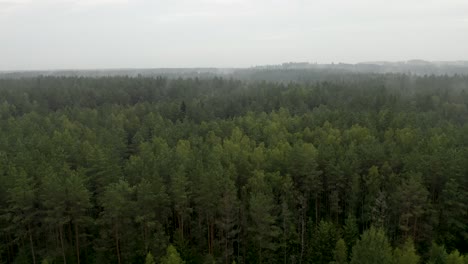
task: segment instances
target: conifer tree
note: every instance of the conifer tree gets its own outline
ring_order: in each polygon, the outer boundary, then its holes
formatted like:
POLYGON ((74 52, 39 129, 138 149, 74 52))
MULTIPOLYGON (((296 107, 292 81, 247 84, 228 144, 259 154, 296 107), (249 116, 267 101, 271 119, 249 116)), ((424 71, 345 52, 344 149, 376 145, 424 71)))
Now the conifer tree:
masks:
POLYGON ((340 238, 336 243, 336 244, 335 248, 333 252, 334 258, 334 262, 330 262, 330 263, 337 264, 347 264, 348 257, 347 254, 347 246, 344 240, 340 238))
POLYGON ((17 239, 16 244, 25 239, 28 241, 30 249, 32 262, 34 264, 36 263, 36 253, 34 239, 34 226, 37 213, 36 206, 36 187, 31 177, 29 177, 23 169, 19 169, 13 168, 10 172, 10 174, 15 175, 15 179, 13 187, 8 190, 8 201, 7 216, 11 225, 7 228, 14 232, 17 239))
POLYGON ((166 254, 161 260, 161 264, 183 264, 186 262, 182 260, 179 254, 174 246, 170 244, 167 248, 167 250, 166 254))
POLYGON ((464 264, 465 262, 465 258, 462 254, 461 256, 458 250, 454 250, 447 256, 446 260, 446 264, 464 264))
POLYGON ((122 245, 122 240, 128 240, 129 238, 128 234, 131 232, 132 220, 134 216, 133 213, 135 206, 133 199, 134 189, 125 180, 120 180, 119 182, 111 184, 105 188, 105 190, 100 200, 100 204, 104 208, 100 215, 99 222, 102 230, 101 233, 103 238, 111 237, 113 241, 113 248, 119 264, 125 262, 124 258, 126 258, 128 252, 123 252, 122 245))
POLYGON ((148 252, 145 259, 145 264, 156 264, 153 256, 150 252, 148 252))
POLYGON ((270 187, 268 185, 265 179, 265 173, 257 171, 249 181, 249 185, 251 189, 251 192, 249 200, 249 214, 251 222, 249 226, 249 232, 251 233, 252 241, 257 251, 258 263, 262 263, 269 257, 268 254, 277 249, 277 245, 274 240, 279 236, 279 229, 276 225, 276 215, 272 214, 275 207, 270 187))
POLYGON ((388 240, 383 230, 372 227, 362 234, 360 239, 354 246, 352 250, 351 264, 373 264, 377 263, 384 264, 392 264, 392 250, 388 240))
POLYGON ((447 258, 448 255, 444 246, 443 245, 439 245, 434 242, 433 242, 429 252, 429 257, 428 264, 446 264, 447 258))
POLYGON ((395 249, 393 254, 394 256, 394 264, 418 264, 420 259, 415 250, 413 241, 409 237, 406 241, 402 246, 395 249))

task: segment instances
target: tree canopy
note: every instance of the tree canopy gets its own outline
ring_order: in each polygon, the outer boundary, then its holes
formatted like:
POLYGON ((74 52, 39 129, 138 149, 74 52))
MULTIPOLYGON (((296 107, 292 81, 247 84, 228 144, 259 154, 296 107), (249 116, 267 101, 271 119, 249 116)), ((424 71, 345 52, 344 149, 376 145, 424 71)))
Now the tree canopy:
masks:
POLYGON ((467 260, 468 243, 468 77, 463 75, 445 76, 419 76, 400 74, 344 74, 315 80, 299 71, 297 81, 246 81, 220 78, 108 77, 75 77, 43 76, 27 78, 0 78, 0 263, 159 263, 330 263, 460 263, 467 260))

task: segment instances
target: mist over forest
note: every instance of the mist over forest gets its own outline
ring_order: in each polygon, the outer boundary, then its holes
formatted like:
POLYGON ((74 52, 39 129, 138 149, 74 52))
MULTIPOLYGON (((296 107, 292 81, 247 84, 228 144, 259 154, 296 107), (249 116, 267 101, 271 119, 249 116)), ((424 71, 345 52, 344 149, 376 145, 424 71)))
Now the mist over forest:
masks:
POLYGON ((332 80, 340 77, 344 74, 359 73, 374 73, 379 74, 394 73, 398 73, 421 76, 426 75, 468 75, 468 61, 438 61, 408 60, 410 61, 393 62, 381 61, 356 63, 358 64, 340 63, 324 64, 304 62, 290 62, 274 65, 262 65, 245 68, 174 68, 108 69, 58 70, 0 71, 0 78, 14 78, 43 76, 92 77, 121 76, 138 77, 138 76, 149 77, 155 77, 162 76, 170 78, 208 78, 217 77, 241 79, 241 80, 268 81, 315 81, 332 80))

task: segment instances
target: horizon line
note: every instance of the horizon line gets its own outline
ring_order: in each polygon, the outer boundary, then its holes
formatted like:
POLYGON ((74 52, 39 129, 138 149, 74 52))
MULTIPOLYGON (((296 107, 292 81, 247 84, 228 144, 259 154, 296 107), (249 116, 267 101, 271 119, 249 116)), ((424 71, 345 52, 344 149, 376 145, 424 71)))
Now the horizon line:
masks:
POLYGON ((388 60, 372 60, 353 63, 345 62, 331 62, 325 63, 302 61, 291 61, 274 64, 261 64, 241 67, 239 66, 224 66, 220 67, 214 66, 190 66, 192 67, 183 66, 173 67, 175 66, 163 67, 115 67, 87 68, 83 67, 73 68, 55 68, 33 69, 24 69, 0 70, 0 73, 31 72, 61 71, 105 71, 136 70, 178 70, 182 69, 186 70, 193 69, 209 69, 213 70, 220 69, 232 70, 241 69, 252 69, 261 67, 284 66, 288 64, 327 65, 363 65, 368 64, 382 66, 385 64, 409 63, 414 62, 434 64, 438 63, 451 64, 457 63, 468 64, 468 60, 435 60, 413 59, 407 60, 396 60, 392 61, 388 60))

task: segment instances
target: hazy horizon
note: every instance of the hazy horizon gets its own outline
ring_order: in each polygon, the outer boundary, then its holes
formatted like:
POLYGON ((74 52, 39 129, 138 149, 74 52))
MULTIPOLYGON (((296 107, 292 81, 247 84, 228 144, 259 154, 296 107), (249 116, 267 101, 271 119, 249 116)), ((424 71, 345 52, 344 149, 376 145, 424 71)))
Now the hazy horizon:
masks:
POLYGON ((191 67, 150 67, 146 68, 142 67, 123 67, 101 68, 54 68, 32 69, 22 69, 4 70, 0 70, 0 73, 17 72, 39 72, 48 71, 52 72, 59 71, 100 71, 141 70, 169 70, 192 69, 254 69, 258 67, 279 66, 289 63, 310 63, 311 65, 315 63, 319 65, 330 65, 335 64, 356 65, 373 64, 384 63, 388 63, 396 65, 400 63, 409 63, 412 61, 422 61, 435 64, 440 63, 452 64, 453 65, 457 63, 464 63, 463 67, 464 66, 468 66, 468 60, 439 61, 431 61, 420 59, 409 59, 411 60, 393 61, 380 61, 376 60, 370 61, 364 61, 353 63, 343 62, 339 62, 320 63, 316 62, 296 61, 289 61, 277 63, 267 64, 261 64, 248 66, 230 67, 221 67, 207 66, 199 67, 195 66, 191 67))
POLYGON ((431 61, 460 61, 468 59, 468 2, 460 0, 414 1, 395 0, 391 2, 370 0, 341 1, 267 0, 250 1, 246 0, 164 0, 157 1, 141 0, 0 0, 0 71, 41 70, 173 68, 239 68, 277 64, 285 62, 336 63, 356 63, 368 61, 405 61, 415 59, 431 61))

